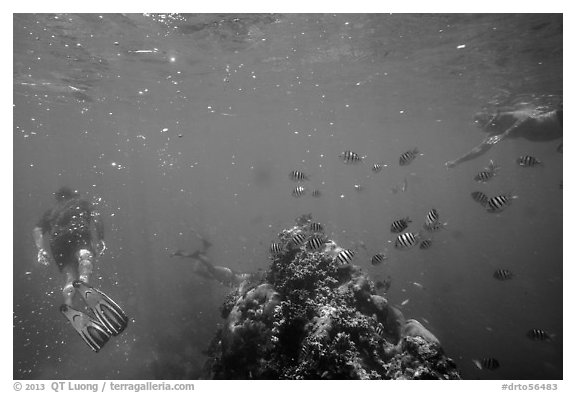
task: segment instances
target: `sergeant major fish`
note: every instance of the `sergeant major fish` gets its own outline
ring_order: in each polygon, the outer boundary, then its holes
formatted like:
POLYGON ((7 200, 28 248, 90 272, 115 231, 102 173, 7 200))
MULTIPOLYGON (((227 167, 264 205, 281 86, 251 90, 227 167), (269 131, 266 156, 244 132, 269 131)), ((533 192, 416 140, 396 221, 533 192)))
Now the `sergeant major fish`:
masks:
POLYGON ((487 195, 480 191, 475 191, 470 194, 472 198, 475 202, 478 202, 481 206, 485 207, 488 202, 489 199, 487 195))
POLYGON ((292 170, 294 171, 291 171, 289 176, 292 181, 300 182, 309 180, 309 178, 306 174, 302 172, 297 170, 292 170))
POLYGON ((484 168, 484 170, 480 172, 475 176, 474 180, 478 182, 486 182, 493 178, 496 174, 499 168, 491 159, 488 167, 484 168))
POLYGON ((513 274, 510 270, 506 269, 498 269, 494 272, 493 277, 498 280, 503 281, 509 280, 513 278, 513 274))
POLYGON ((379 173, 383 168, 383 167, 387 167, 387 164, 381 163, 376 163, 372 166, 371 170, 375 173, 379 173))
POLYGON ((291 240, 292 240, 292 243, 297 246, 300 246, 305 242, 306 238, 305 234, 303 233, 299 233, 295 235, 294 235, 291 240))
POLYGON ((539 329, 534 328, 534 329, 529 330, 526 335, 530 340, 535 341, 551 341, 554 337, 554 335, 549 333, 545 330, 539 329))
POLYGON ((429 249, 432 245, 432 241, 431 239, 427 239, 423 241, 420 244, 419 248, 423 250, 429 249))
POLYGON ((309 225, 309 230, 312 232, 323 232, 324 230, 324 228, 322 224, 315 222, 311 222, 309 225))
POLYGON ((409 217, 406 217, 401 219, 393 221, 391 225, 390 229, 392 233, 400 233, 406 229, 407 229, 408 225, 408 224, 412 222, 409 217))
POLYGON ((338 156, 347 164, 356 164, 362 162, 363 158, 364 157, 361 157, 356 153, 352 151, 348 150, 347 150, 343 152, 338 156))
POLYGON ((535 158, 535 157, 528 155, 524 156, 521 156, 516 160, 517 164, 523 167, 533 167, 538 165, 542 165, 542 162, 535 158))
POLYGON ((472 360, 476 367, 481 370, 485 369, 488 370, 495 370, 499 368, 500 364, 498 360, 494 358, 490 357, 488 358, 484 358, 480 360, 472 359, 474 360, 472 360))
POLYGON ((401 166, 405 166, 411 163, 418 155, 422 155, 423 154, 419 152, 417 148, 408 151, 402 154, 399 159, 399 165, 401 166))
POLYGON ((305 189, 303 186, 297 186, 292 192, 292 196, 296 198, 298 198, 304 195, 306 190, 305 189))
POLYGON ((322 237, 316 236, 312 236, 307 242, 307 246, 308 250, 312 251, 316 251, 323 247, 325 243, 324 239, 322 237))
POLYGON ((419 242, 420 236, 418 233, 405 232, 407 233, 400 234, 397 238, 395 242, 395 248, 400 250, 404 250, 412 248, 415 245, 419 242))
POLYGON ((353 250, 345 249, 341 251, 340 251, 336 257, 336 261, 341 264, 349 264, 355 255, 355 253, 353 250))
POLYGON ((372 265, 375 266, 380 264, 388 258, 384 253, 379 253, 377 254, 376 254, 372 257, 371 262, 372 265))
POLYGON ((426 225, 430 225, 439 221, 439 215, 438 211, 434 208, 432 208, 427 214, 425 218, 425 223, 426 225))
POLYGON ((282 253, 283 249, 281 244, 279 243, 272 243, 270 246, 270 250, 271 254, 276 255, 282 253))
POLYGON ((511 204, 511 200, 519 197, 509 194, 504 194, 506 195, 501 195, 490 198, 487 203, 486 208, 488 212, 495 213, 501 212, 511 204))

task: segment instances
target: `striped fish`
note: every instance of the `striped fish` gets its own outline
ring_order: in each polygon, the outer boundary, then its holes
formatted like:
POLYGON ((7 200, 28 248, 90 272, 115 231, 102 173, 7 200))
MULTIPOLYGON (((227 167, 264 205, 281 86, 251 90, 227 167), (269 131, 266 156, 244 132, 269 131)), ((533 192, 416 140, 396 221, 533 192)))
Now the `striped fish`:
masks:
POLYGON ((535 328, 533 329, 532 329, 527 332, 527 336, 530 340, 537 341, 551 341, 554 336, 554 335, 550 334, 544 330, 535 328))
POLYGON ((448 224, 447 222, 441 223, 443 222, 435 221, 437 222, 427 223, 427 222, 423 224, 423 228, 428 232, 436 232, 442 229, 446 229, 445 228, 448 224))
POLYGON ((297 186, 292 192, 292 196, 298 198, 304 195, 305 193, 305 188, 302 186, 297 186))
POLYGON ((475 176, 474 180, 478 182, 486 182, 493 178, 496 174, 499 168, 491 159, 488 167, 484 168, 484 170, 480 172, 475 176))
POLYGON ((294 170, 290 172, 290 176, 289 174, 291 180, 294 181, 300 182, 309 180, 309 178, 306 174, 302 172, 297 170, 294 170))
POLYGON ((312 191, 312 196, 315 198, 319 198, 322 194, 320 190, 316 189, 312 191))
POLYGON ((474 180, 478 182, 482 182, 484 183, 488 181, 493 178, 496 174, 496 172, 494 171, 480 171, 474 178, 474 180))
POLYGON ((359 163, 362 161, 362 157, 360 157, 357 153, 348 150, 343 152, 338 156, 347 164, 354 164, 359 163))
POLYGON ((495 370, 499 368, 500 366, 499 361, 494 358, 490 357, 488 358, 484 358, 480 360, 472 360, 476 367, 482 370, 484 369, 489 370, 495 370))
POLYGON ((401 155, 399 159, 399 165, 401 166, 405 166, 409 164, 419 155, 421 155, 417 148, 413 148, 415 149, 406 152, 401 155))
POLYGON ((305 242, 306 238, 305 234, 303 233, 299 233, 295 235, 294 235, 291 240, 292 240, 292 243, 297 246, 300 246, 305 242))
POLYGON ((470 194, 472 198, 475 202, 477 202, 484 207, 485 207, 488 202, 488 198, 489 199, 483 192, 479 191, 475 191, 470 194))
POLYGON ((390 229, 392 233, 400 233, 405 230, 408 226, 408 224, 412 222, 409 217, 405 217, 405 218, 397 220, 394 221, 391 225, 390 229))
POLYGON ((376 334, 383 336, 385 331, 384 326, 380 323, 378 323, 377 327, 375 329, 376 334))
POLYGON ((355 253, 353 250, 345 249, 340 252, 336 257, 336 261, 341 264, 349 264, 355 255, 355 253))
POLYGON ((378 253, 373 256, 371 260, 371 264, 375 266, 380 264, 388 258, 384 253, 378 253))
POLYGON ((373 165, 371 169, 374 173, 379 173, 383 168, 387 166, 387 164, 381 163, 377 163, 373 165))
POLYGON ((502 211, 511 204, 511 200, 519 197, 513 196, 509 194, 501 195, 490 198, 487 203, 486 208, 488 212, 496 213, 502 211))
POLYGON ((439 221, 439 215, 438 211, 434 208, 432 208, 427 214, 425 218, 425 223, 426 225, 430 225, 439 221))
POLYGON ((325 242, 323 238, 316 236, 312 236, 307 242, 307 249, 311 251, 315 251, 318 250, 324 246, 325 242))
POLYGON ((432 241, 431 239, 427 239, 423 241, 420 244, 419 248, 423 250, 430 248, 432 245, 432 241))
POLYGON ((398 249, 403 250, 412 248, 415 245, 419 242, 419 236, 421 236, 417 233, 405 232, 407 233, 400 234, 397 238, 395 244, 395 248, 398 249))
POLYGON ((522 156, 520 157, 516 160, 517 164, 523 167, 533 167, 538 165, 542 165, 542 162, 532 156, 526 155, 527 156, 522 156))
POLYGON ((311 222, 309 225, 309 230, 316 233, 319 232, 323 232, 324 230, 324 228, 322 224, 315 222, 311 222))
POLYGON ((510 270, 506 269, 498 269, 494 272, 493 277, 496 279, 502 281, 509 280, 513 278, 513 274, 510 270))
POLYGON ((282 253, 283 249, 282 245, 279 243, 272 243, 270 246, 270 250, 271 254, 276 255, 282 253))

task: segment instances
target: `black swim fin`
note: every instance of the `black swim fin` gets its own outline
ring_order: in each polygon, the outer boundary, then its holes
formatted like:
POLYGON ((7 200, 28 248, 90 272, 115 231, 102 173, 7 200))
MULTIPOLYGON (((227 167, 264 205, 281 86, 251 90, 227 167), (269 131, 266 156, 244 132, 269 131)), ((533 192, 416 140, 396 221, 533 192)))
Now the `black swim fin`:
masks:
POLYGON ((78 280, 73 283, 74 287, 78 290, 83 300, 86 304, 94 313, 98 320, 109 332, 111 334, 115 336, 121 333, 127 326, 128 322, 128 318, 119 305, 102 292, 79 280, 78 280))
POLYGON ((108 331, 103 325, 86 314, 64 304, 60 308, 61 313, 68 319, 74 328, 85 342, 88 344, 93 351, 98 352, 108 341, 110 337, 110 333, 108 331))

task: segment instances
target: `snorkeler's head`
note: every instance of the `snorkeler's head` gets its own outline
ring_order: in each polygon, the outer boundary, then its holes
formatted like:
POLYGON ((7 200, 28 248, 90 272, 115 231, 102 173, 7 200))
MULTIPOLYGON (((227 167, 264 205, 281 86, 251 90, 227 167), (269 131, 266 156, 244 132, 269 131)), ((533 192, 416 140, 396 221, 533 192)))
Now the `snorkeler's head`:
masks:
POLYGON ((63 186, 54 193, 56 201, 60 202, 69 200, 74 198, 78 198, 80 196, 79 195, 78 191, 70 189, 69 187, 63 186))

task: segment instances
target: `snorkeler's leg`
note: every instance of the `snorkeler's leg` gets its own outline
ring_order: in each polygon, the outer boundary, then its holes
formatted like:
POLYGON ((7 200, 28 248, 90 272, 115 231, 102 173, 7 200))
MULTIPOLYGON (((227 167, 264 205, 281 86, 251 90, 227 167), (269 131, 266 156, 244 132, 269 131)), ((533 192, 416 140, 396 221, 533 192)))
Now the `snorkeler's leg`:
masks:
POLYGON ((69 264, 63 267, 63 271, 66 276, 66 281, 62 290, 64 302, 68 306, 72 306, 73 298, 75 293, 75 289, 73 283, 77 278, 77 272, 76 268, 73 264, 69 264))
POLYGON ((492 137, 489 137, 484 140, 477 146, 467 153, 453 161, 447 161, 445 164, 446 166, 451 168, 463 162, 471 160, 487 152, 493 145, 493 143, 489 143, 492 137))
POLYGON ((87 284, 88 284, 90 276, 93 271, 93 266, 94 256, 92 252, 86 249, 80 249, 77 253, 79 280, 87 284))
POLYGON ((212 275, 214 275, 214 272, 215 268, 206 254, 202 253, 198 253, 195 259, 196 260, 212 275))

